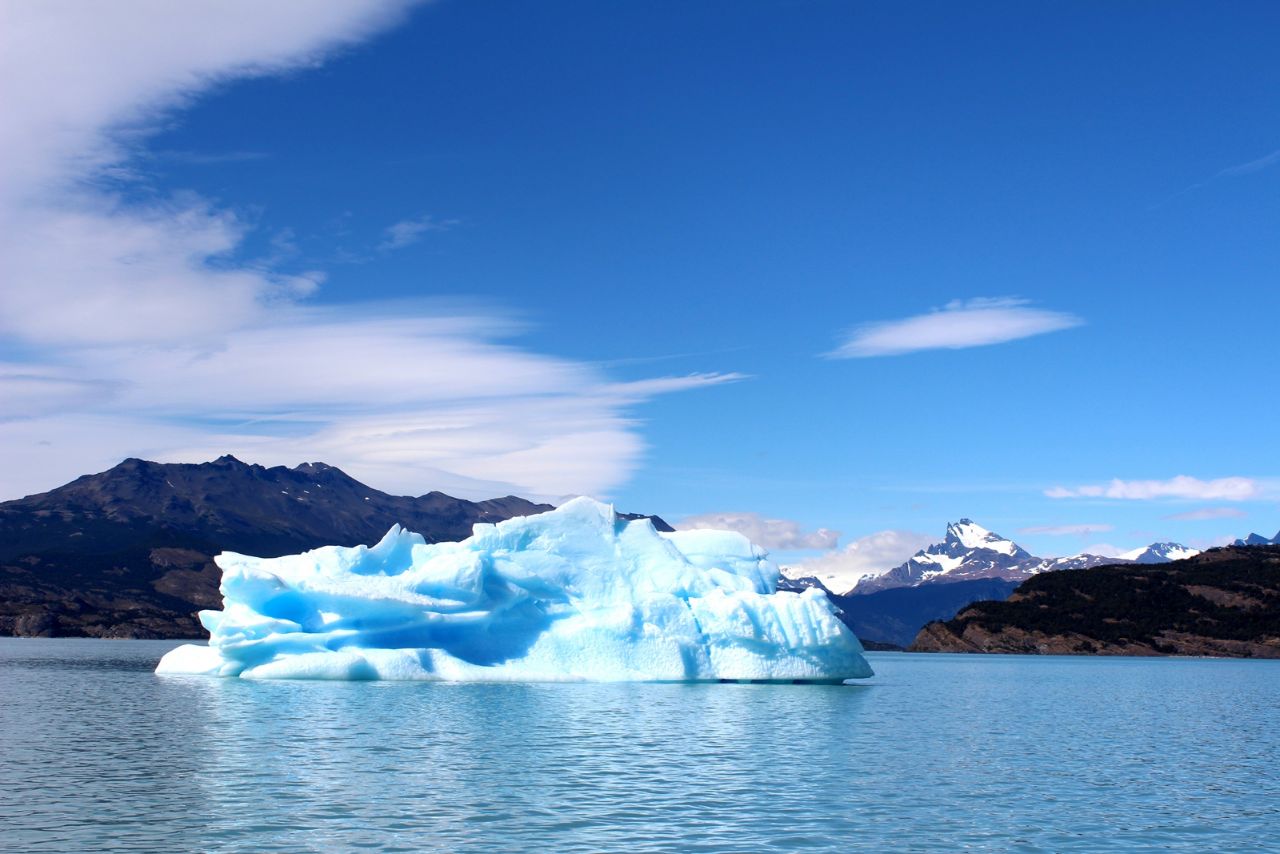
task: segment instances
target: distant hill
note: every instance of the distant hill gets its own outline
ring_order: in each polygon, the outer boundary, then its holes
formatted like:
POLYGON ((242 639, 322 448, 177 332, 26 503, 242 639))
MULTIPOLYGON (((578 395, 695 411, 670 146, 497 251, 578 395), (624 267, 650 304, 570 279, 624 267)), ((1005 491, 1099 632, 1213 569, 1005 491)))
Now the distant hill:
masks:
POLYGON ((950 619, 966 606, 979 600, 1005 600, 1026 579, 1045 573, 1130 562, 1159 563, 1198 552, 1175 543, 1156 543, 1119 558, 1088 554, 1051 558, 1037 557, 1011 541, 966 518, 949 524, 944 539, 923 549, 899 566, 863 575, 849 591, 839 593, 826 586, 831 577, 821 578, 808 573, 803 565, 783 567, 778 589, 799 591, 812 586, 823 590, 839 609, 843 620, 860 638, 875 643, 905 647, 911 644, 922 627, 930 621, 950 619))
POLYGON ((1268 538, 1256 533, 1250 533, 1247 537, 1238 539, 1234 541, 1233 545, 1238 546, 1275 545, 1280 545, 1280 531, 1272 538, 1268 538))
POLYGON ((988 599, 1003 600, 1018 588, 1019 582, 994 578, 976 579, 945 584, 894 587, 868 594, 837 594, 826 587, 820 579, 812 576, 788 577, 784 575, 779 578, 777 590, 796 592, 812 587, 822 590, 837 609, 838 616, 859 638, 868 649, 904 649, 911 644, 921 628, 929 621, 949 619, 966 606, 976 601, 988 599))
POLYGON ((828 595, 839 610, 841 618, 859 638, 881 644, 888 644, 901 648, 909 646, 923 626, 931 621, 949 619, 966 606, 978 600, 1004 600, 1018 588, 1019 582, 993 578, 986 578, 942 584, 892 588, 865 595, 828 595))
POLYGON ((1217 548, 1173 563, 1112 565, 1074 572, 1040 574, 1026 581, 1006 602, 976 602, 949 621, 926 624, 910 648, 916 651, 1069 654, 1178 655, 1280 658, 1280 545, 1217 548))
MULTIPOLYGON (((552 507, 511 496, 473 503, 434 491, 418 497, 393 496, 367 486, 334 467, 320 463, 268 468, 224 456, 210 463, 164 464, 129 458, 106 472, 84 476, 52 491, 0 504, 0 634, 170 638, 204 636, 194 612, 219 605, 219 572, 211 558, 223 550, 274 557, 331 544, 347 546, 378 541, 394 523, 421 534, 429 541, 457 540, 470 535, 472 524, 543 512, 552 507)), ((660 518, 650 517, 660 530, 671 530, 660 518)))
POLYGON ((1201 551, 1173 542, 1157 542, 1145 547, 1139 548, 1122 554, 1111 562, 1132 562, 1140 564, 1154 564, 1163 563, 1185 559, 1197 555, 1201 551))

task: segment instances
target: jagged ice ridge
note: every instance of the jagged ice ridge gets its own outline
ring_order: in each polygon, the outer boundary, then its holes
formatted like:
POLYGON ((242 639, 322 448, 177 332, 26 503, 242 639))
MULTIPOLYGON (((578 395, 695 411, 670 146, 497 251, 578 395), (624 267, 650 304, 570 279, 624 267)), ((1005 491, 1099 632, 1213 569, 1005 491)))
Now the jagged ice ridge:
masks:
POLYGON ((649 520, 620 521, 610 506, 581 497, 547 513, 474 526, 473 536, 463 541, 429 544, 420 536, 394 527, 376 546, 329 547, 269 560, 225 552, 221 555, 223 611, 202 611, 199 618, 210 634, 209 646, 183 645, 163 657, 156 672, 250 678, 458 680, 463 681, 839 681, 873 675, 856 637, 840 622, 822 591, 776 592, 778 571, 765 552, 738 533, 701 530, 659 534, 649 520))

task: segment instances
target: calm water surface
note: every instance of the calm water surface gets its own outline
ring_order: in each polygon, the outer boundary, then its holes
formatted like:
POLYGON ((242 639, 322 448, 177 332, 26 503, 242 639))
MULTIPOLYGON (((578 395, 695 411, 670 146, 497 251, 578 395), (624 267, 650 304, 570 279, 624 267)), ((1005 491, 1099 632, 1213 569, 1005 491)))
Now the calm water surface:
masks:
POLYGON ((0 639, 0 849, 16 851, 492 851, 930 851, 958 849, 1028 851, 1280 851, 1280 662, 945 656, 870 654, 878 676, 857 687, 734 685, 491 685, 253 682, 153 675, 150 668, 172 644, 162 642, 0 639))

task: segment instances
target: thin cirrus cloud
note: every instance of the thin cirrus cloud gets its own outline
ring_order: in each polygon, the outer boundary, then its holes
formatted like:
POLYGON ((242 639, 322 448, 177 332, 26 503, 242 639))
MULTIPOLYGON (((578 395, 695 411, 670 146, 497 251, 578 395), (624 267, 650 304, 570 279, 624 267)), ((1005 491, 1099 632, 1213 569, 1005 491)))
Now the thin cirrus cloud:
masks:
POLYGON ((822 528, 810 531, 804 529, 800 523, 792 520, 768 518, 756 513, 744 512, 740 513, 709 513, 686 517, 674 526, 679 530, 695 530, 706 529, 735 531, 742 534, 754 543, 770 550, 790 550, 833 549, 837 544, 840 532, 822 528))
POLYGON ((1215 177, 1234 177, 1253 173, 1280 164, 1280 150, 1276 150, 1262 157, 1220 170, 1215 177))
POLYGON ((898 355, 936 349, 961 349, 999 344, 1080 326, 1085 322, 1076 315, 1031 306, 1027 300, 1016 298, 977 298, 953 301, 942 308, 908 318, 867 324, 853 329, 843 343, 827 355, 833 358, 861 358, 898 355))
POLYGON ((1200 521, 1233 518, 1246 518, 1249 514, 1237 508, 1229 507, 1207 507, 1164 516, 1163 519, 1179 521, 1200 521))
MULTIPOLYGON (((628 478, 646 450, 632 411, 652 396, 732 382, 739 375, 707 373, 619 382, 597 365, 532 352, 516 343, 523 327, 501 311, 433 301, 317 307, 324 271, 282 271, 279 259, 233 261, 252 227, 230 210, 192 194, 164 193, 150 183, 156 156, 144 147, 150 133, 196 97, 226 81, 309 67, 396 24, 413 4, 396 0, 358 0, 341 4, 229 1, 197 4, 81 4, 69 15, 54 4, 11 4, 0 9, 0 99, 7 117, 0 130, 0 340, 9 359, 0 364, 0 498, 35 492, 133 456, 187 461, 231 453, 271 465, 323 459, 380 488, 415 494, 439 487, 472 497, 517 492, 534 496, 607 492, 628 478), (120 182, 148 191, 124 194, 120 182)), ((389 248, 406 245, 439 223, 419 217, 388 229, 389 248)))
POLYGON ((931 544, 934 538, 926 534, 904 530, 882 530, 854 540, 841 549, 800 561, 787 569, 790 576, 814 576, 834 592, 841 593, 851 590, 864 578, 877 576, 903 563, 917 552, 931 544))
POLYGON ((1124 500, 1147 500, 1168 499, 1245 501, 1261 497, 1263 490, 1257 481, 1244 477, 1230 477, 1206 480, 1183 475, 1166 480, 1127 480, 1114 479, 1105 484, 1084 485, 1071 488, 1056 486, 1043 492, 1047 497, 1057 499, 1080 498, 1100 498, 1124 500))
POLYGON ((1257 158, 1221 169, 1208 178, 1190 185, 1174 194, 1170 200, 1207 187, 1224 178, 1234 178, 1248 175, 1268 169, 1280 163, 1280 149, 1257 158))
POLYGON ((151 156, 158 160, 162 161, 194 166, 214 166, 230 164, 238 164, 268 159, 269 155, 265 152, 257 151, 239 150, 216 152, 171 150, 152 152, 151 156))
POLYGON ((385 230, 383 238, 377 247, 381 251, 392 251, 410 246, 420 241, 424 235, 429 232, 446 230, 457 223, 453 220, 439 220, 427 215, 416 218, 401 220, 391 225, 385 230))
POLYGON ((1040 526, 1029 527, 1020 529, 1019 533, 1029 535, 1064 536, 1090 536, 1094 534, 1112 531, 1114 526, 1103 523, 1093 524, 1086 523, 1082 524, 1075 524, 1040 526))

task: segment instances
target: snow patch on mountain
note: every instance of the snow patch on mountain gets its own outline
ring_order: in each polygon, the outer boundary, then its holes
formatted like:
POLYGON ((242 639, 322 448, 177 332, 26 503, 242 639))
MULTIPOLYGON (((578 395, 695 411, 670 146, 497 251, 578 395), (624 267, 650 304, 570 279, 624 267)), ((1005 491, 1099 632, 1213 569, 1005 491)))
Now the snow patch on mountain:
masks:
POLYGON ((882 530, 856 539, 839 549, 789 565, 781 566, 780 588, 786 585, 786 589, 800 589, 811 586, 820 586, 831 591, 841 593, 847 592, 865 580, 880 577, 931 543, 933 539, 926 534, 904 530, 882 530))
POLYGON ((998 553, 1012 556, 1021 549, 1011 541, 997 535, 968 519, 962 519, 958 522, 949 524, 947 531, 948 539, 954 539, 968 549, 989 549, 998 553))
POLYGON ((894 587, 915 586, 926 583, 984 578, 1026 578, 1019 568, 1039 560, 1013 542, 992 532, 969 519, 965 518, 948 525, 945 539, 919 551, 904 563, 876 577, 860 581, 851 592, 861 594, 894 587))
POLYGON ((1188 558, 1199 554, 1200 550, 1190 548, 1181 544, 1170 542, 1160 542, 1122 553, 1119 557, 1120 561, 1147 564, 1163 563, 1188 558))
POLYGON ((1040 559, 1039 563, 1029 569, 1028 575, 1032 575, 1052 571, 1087 569, 1097 566, 1126 562, 1117 557, 1088 553, 1082 553, 1077 555, 1040 559))
POLYGON ((1267 538, 1256 533, 1250 533, 1247 537, 1236 539, 1232 544, 1238 546, 1271 545, 1280 545, 1280 531, 1272 538, 1267 538))
POLYGON ((887 571, 860 579, 849 592, 853 594, 865 594, 896 587, 913 586, 987 578, 1020 581, 1043 572, 1091 568, 1100 565, 1137 562, 1146 563, 1162 563, 1193 556, 1200 552, 1177 543, 1155 543, 1117 557, 1085 553, 1071 556, 1046 558, 1034 556, 1012 541, 988 530, 967 518, 948 524, 946 538, 919 551, 904 563, 887 571))

